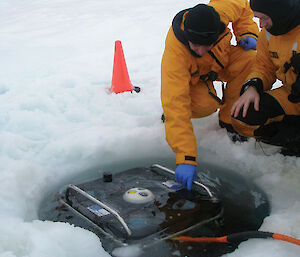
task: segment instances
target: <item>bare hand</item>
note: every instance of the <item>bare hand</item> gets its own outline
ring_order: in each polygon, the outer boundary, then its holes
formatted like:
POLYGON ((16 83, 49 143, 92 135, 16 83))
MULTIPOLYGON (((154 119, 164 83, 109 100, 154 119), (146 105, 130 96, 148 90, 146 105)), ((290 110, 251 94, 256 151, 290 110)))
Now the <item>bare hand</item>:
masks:
POLYGON ((259 111, 259 106, 260 96, 255 88, 255 87, 252 86, 247 89, 233 105, 231 109, 231 116, 235 117, 235 119, 238 115, 241 109, 243 108, 243 117, 246 117, 249 106, 253 101, 254 105, 254 109, 257 111, 259 111))

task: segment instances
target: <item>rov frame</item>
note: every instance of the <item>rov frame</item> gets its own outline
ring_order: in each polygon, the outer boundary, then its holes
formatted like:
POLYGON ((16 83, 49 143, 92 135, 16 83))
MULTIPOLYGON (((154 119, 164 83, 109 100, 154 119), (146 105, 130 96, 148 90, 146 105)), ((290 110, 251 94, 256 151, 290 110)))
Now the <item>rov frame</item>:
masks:
MULTIPOLYGON (((128 244, 127 239, 133 234, 129 226, 126 222, 124 217, 121 216, 117 210, 100 200, 91 195, 77 186, 72 184, 69 184, 66 189, 65 194, 61 194, 59 201, 61 203, 76 215, 87 221, 105 236, 109 238, 115 242, 119 246, 127 246, 128 244), (74 191, 94 204, 99 206, 113 216, 120 224, 123 228, 126 233, 125 239, 116 237, 112 234, 108 232, 85 215, 83 214, 71 205, 71 201, 69 199, 69 191, 74 191)), ((204 220, 186 228, 171 234, 162 236, 161 238, 153 238, 155 239, 151 244, 155 243, 158 239, 159 241, 166 240, 185 233, 210 222, 215 221, 221 220, 223 212, 223 210, 221 207, 219 212, 214 216, 208 219, 204 220)), ((203 190, 211 203, 219 204, 219 200, 218 199, 209 187, 197 181, 192 182, 196 188, 203 190)), ((149 167, 150 170, 157 169, 162 173, 169 175, 174 176, 175 172, 172 170, 158 164, 154 164, 149 167)))

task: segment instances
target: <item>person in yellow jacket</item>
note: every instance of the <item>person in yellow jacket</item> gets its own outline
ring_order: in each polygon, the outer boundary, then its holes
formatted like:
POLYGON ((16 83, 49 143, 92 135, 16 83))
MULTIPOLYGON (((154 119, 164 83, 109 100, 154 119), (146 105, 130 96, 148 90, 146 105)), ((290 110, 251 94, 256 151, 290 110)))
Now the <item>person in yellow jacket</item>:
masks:
POLYGON ((180 11, 174 18, 166 38, 164 51, 161 66, 161 96, 167 141, 172 149, 176 154, 176 164, 175 177, 178 182, 190 189, 196 174, 197 158, 197 145, 192 125, 191 118, 199 118, 207 116, 219 110, 219 124, 230 132, 234 132, 231 123, 230 111, 233 103, 238 99, 241 87, 246 78, 255 59, 256 40, 259 31, 257 25, 253 20, 253 13, 249 6, 248 0, 211 0, 208 5, 204 4, 199 4, 191 8, 180 11), (221 100, 217 95, 213 84, 214 80, 227 82, 226 89, 223 88, 223 97, 221 100), (231 44, 232 35, 231 31, 227 26, 230 22, 239 45, 235 46, 231 44))
POLYGON ((262 29, 259 35, 257 46, 257 55, 255 64, 253 68, 241 90, 241 96, 233 106, 231 112, 233 117, 232 122, 233 126, 238 133, 248 137, 254 137, 267 143, 283 146, 282 154, 296 155, 300 156, 300 14, 300 0, 250 0, 250 5, 255 15, 260 21, 260 26, 262 29), (272 89, 273 83, 278 79, 283 84, 278 88, 272 89))

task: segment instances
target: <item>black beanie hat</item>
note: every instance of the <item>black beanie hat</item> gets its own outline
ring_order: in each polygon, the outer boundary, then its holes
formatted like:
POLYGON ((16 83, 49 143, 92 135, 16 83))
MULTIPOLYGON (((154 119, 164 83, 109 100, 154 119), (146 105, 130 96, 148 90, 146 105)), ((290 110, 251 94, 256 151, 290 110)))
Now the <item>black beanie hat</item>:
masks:
POLYGON ((210 45, 216 42, 219 36, 225 29, 225 24, 220 21, 220 17, 213 7, 203 4, 199 4, 194 7, 190 9, 185 18, 184 25, 184 33, 187 40, 195 44, 204 45, 210 45))
POLYGON ((267 15, 271 18, 273 24, 272 27, 267 29, 272 35, 280 35, 284 34, 288 32, 300 24, 300 14, 299 16, 300 8, 300 0, 250 0, 250 6, 253 11, 260 12, 267 15))

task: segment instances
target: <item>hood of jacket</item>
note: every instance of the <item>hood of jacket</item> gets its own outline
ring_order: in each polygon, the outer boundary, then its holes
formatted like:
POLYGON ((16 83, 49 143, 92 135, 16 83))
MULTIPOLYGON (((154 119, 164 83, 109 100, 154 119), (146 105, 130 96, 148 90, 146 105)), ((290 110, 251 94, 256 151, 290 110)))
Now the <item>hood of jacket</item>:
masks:
POLYGON ((250 6, 253 11, 261 12, 269 16, 272 20, 273 24, 271 28, 267 29, 272 35, 276 36, 285 34, 296 27, 300 24, 300 0, 250 0, 250 6))

